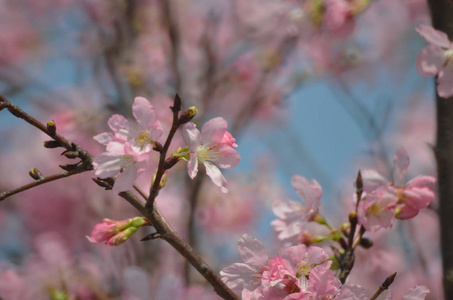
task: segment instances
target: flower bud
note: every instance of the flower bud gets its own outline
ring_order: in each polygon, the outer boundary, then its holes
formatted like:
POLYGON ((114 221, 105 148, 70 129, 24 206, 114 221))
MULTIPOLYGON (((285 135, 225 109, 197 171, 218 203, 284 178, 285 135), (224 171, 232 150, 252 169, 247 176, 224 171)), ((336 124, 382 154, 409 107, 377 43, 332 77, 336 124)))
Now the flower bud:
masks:
POLYGON ((166 170, 171 168, 179 161, 180 157, 178 156, 171 155, 170 157, 165 160, 164 165, 164 169, 166 170))
POLYGON ((349 222, 352 224, 356 224, 358 220, 357 213, 355 211, 351 211, 349 215, 349 222))
POLYGON ((55 134, 56 130, 56 125, 54 121, 54 120, 47 122, 47 129, 50 135, 51 135, 55 134))
POLYGON ((365 237, 361 237, 360 242, 359 241, 360 246, 361 246, 366 249, 368 249, 372 247, 374 243, 373 242, 371 239, 365 237))
POLYGON ((180 125, 182 125, 192 120, 195 115, 197 114, 197 109, 195 106, 191 106, 193 107, 189 107, 179 118, 178 123, 180 125))
POLYGON ((44 141, 44 147, 47 148, 56 148, 61 147, 61 145, 58 141, 52 140, 47 140, 49 141, 44 141))
POLYGON ((136 232, 138 228, 149 224, 147 220, 143 217, 137 217, 120 221, 116 221, 108 219, 104 219, 102 223, 97 224, 92 231, 91 236, 87 236, 88 240, 93 243, 97 243, 105 241, 105 245, 115 246, 119 245, 127 240, 136 232))
POLYGON ((37 168, 34 168, 29 171, 29 174, 33 179, 38 180, 42 179, 44 178, 42 174, 37 168))
POLYGON ((65 151, 61 154, 70 159, 73 159, 78 158, 79 154, 79 152, 77 151, 65 151))

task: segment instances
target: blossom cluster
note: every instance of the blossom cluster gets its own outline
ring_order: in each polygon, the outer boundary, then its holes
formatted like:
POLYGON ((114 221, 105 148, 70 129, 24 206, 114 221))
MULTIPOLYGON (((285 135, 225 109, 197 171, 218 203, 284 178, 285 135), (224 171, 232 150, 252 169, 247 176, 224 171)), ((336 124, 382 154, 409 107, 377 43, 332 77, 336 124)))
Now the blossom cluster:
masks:
MULTIPOLYGON (((114 115, 107 121, 113 133, 105 132, 95 136, 94 139, 106 147, 106 151, 97 157, 93 163, 96 176, 102 178, 115 177, 115 183, 112 189, 115 193, 125 191, 132 187, 138 175, 147 169, 153 150, 161 147, 157 140, 161 137, 163 131, 160 123, 156 118, 156 114, 152 105, 144 97, 136 97, 132 109, 137 125, 132 127, 123 115, 114 115)), ((201 133, 193 122, 184 122, 182 129, 182 135, 187 147, 183 149, 178 148, 173 155, 177 160, 182 159, 188 160, 188 174, 192 179, 197 175, 199 162, 203 164, 209 177, 224 193, 228 191, 226 187, 227 182, 218 168, 233 168, 240 162, 240 156, 234 148, 238 146, 233 137, 227 130, 227 122, 222 118, 218 117, 207 122, 203 125, 201 133)), ((192 107, 188 111, 192 117, 196 114, 196 109, 192 107)))
MULTIPOLYGON (((243 235, 238 242, 238 248, 244 262, 232 264, 221 271, 222 279, 231 289, 239 294, 243 300, 259 300, 263 299, 276 300, 290 300, 329 299, 346 299, 361 300, 370 299, 367 290, 356 284, 342 284, 330 269, 333 264, 327 253, 322 248, 314 246, 308 247, 304 244, 282 248, 277 256, 269 257, 265 247, 256 239, 248 235, 243 235)), ((430 292, 425 286, 416 286, 406 291, 403 299, 422 300, 430 292)), ((386 299, 392 300, 391 292, 386 299)))

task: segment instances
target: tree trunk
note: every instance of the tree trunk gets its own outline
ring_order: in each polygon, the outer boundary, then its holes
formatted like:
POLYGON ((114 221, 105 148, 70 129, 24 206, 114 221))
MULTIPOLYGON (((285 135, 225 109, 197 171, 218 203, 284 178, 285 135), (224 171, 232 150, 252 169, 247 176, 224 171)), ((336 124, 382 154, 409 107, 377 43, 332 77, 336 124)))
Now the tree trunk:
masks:
MULTIPOLYGON (((440 208, 439 211, 441 234, 441 249, 443 261, 443 280, 445 299, 451 299, 453 295, 453 97, 446 99, 439 97, 436 91, 437 136, 437 140, 435 148, 435 154, 437 162, 438 180, 440 208)), ((428 2, 430 7, 433 27, 448 34, 450 40, 453 40, 453 1, 449 0, 429 0, 428 2)))

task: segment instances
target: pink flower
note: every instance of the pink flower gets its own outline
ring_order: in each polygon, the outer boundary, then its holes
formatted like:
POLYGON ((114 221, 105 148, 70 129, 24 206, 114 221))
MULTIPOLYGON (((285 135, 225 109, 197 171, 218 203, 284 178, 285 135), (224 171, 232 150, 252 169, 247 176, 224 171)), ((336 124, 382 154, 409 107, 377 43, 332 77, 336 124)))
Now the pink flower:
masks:
POLYGON ((395 196, 399 199, 395 205, 395 217, 399 219, 408 219, 416 216, 421 209, 425 208, 431 203, 435 196, 432 185, 437 181, 434 177, 428 176, 419 176, 410 181, 405 185, 405 178, 410 162, 408 154, 405 148, 399 148, 394 155, 393 170, 393 182, 390 181, 376 171, 366 171, 362 174, 364 182, 364 190, 369 193, 374 193, 375 190, 381 187, 387 187, 387 191, 395 196))
POLYGON ((230 134, 226 131, 227 127, 227 122, 222 118, 218 117, 211 120, 204 124, 200 133, 195 124, 191 122, 184 125, 182 133, 184 141, 190 150, 190 159, 188 163, 188 171, 189 175, 192 179, 198 174, 198 164, 201 163, 205 166, 207 175, 211 178, 212 182, 221 189, 224 193, 229 192, 226 188, 227 182, 218 168, 231 168, 236 166, 240 160, 240 156, 233 147, 238 145, 234 144, 234 140, 230 134))
POLYGON ((149 223, 147 221, 144 217, 138 217, 120 221, 115 221, 105 218, 102 223, 97 224, 93 229, 91 236, 87 236, 88 240, 93 243, 99 243, 105 241, 105 245, 116 246, 124 242, 131 236, 135 233, 138 228, 149 223))
POLYGON ((295 238, 302 234, 306 222, 310 221, 317 215, 322 194, 322 188, 316 180, 309 181, 301 175, 294 175, 291 181, 294 189, 302 201, 305 201, 305 206, 297 202, 290 200, 279 200, 273 203, 273 211, 279 219, 272 221, 271 224, 276 232, 278 233, 278 238, 282 240, 290 240, 295 238))
POLYGON ((394 209, 398 198, 390 192, 387 187, 383 187, 370 194, 360 201, 358 211, 358 218, 359 224, 363 225, 368 231, 376 231, 382 228, 390 229, 392 227, 395 215, 394 209))
POLYGON ((132 108, 133 114, 139 127, 130 127, 128 120, 121 115, 115 115, 110 118, 108 122, 109 126, 114 133, 105 132, 95 136, 94 139, 100 143, 106 146, 112 141, 123 142, 129 142, 138 151, 148 152, 152 150, 152 145, 162 134, 162 129, 159 121, 156 120, 156 114, 153 107, 149 102, 149 101, 142 97, 136 97, 132 108))
POLYGON ((267 264, 268 258, 268 254, 264 246, 255 238, 249 235, 242 235, 238 242, 238 249, 244 263, 235 263, 225 268, 220 272, 222 279, 227 285, 227 286, 233 290, 240 291, 244 289, 253 290, 260 286, 261 282, 261 276, 267 264))
POLYGON ((132 187, 139 173, 145 170, 147 162, 149 158, 149 152, 137 152, 128 142, 122 143, 114 141, 108 142, 107 151, 98 156, 94 161, 93 164, 96 176, 102 178, 115 177, 115 183, 112 189, 114 193, 125 191, 132 187))
POLYGON ((453 96, 453 44, 445 33, 437 30, 428 25, 420 24, 415 30, 428 41, 429 45, 428 47, 424 48, 417 58, 416 66, 419 73, 423 75, 432 75, 437 76, 437 91, 440 97, 447 98, 453 96))

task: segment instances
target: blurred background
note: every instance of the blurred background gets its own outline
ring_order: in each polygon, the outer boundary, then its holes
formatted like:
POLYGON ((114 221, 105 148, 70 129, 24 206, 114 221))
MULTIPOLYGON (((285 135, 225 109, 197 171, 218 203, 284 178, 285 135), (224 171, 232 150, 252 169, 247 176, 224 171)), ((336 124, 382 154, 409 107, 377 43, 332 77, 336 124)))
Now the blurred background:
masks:
MULTIPOLYGON (((189 242, 216 271, 240 260, 237 250, 237 238, 246 232, 258 237, 273 255, 282 245, 270 225, 273 201, 286 198, 300 201, 289 183, 295 173, 317 180, 323 188, 321 212, 337 228, 345 220, 352 206, 353 184, 358 170, 374 168, 390 177, 394 151, 405 146, 412 158, 407 180, 419 175, 435 175, 435 168, 431 148, 434 138, 434 91, 432 78, 423 78, 415 72, 415 59, 426 43, 413 29, 420 23, 430 24, 426 1, 354 0, 235 0, 228 1, 188 0, 161 1, 155 0, 0 0, 0 93, 42 122, 55 120, 58 133, 79 144, 95 156, 105 151, 91 137, 108 130, 107 119, 115 113, 130 118, 134 96, 144 96, 152 103, 164 128, 164 138, 171 124, 169 107, 176 92, 181 96, 185 108, 195 105, 199 111, 194 121, 199 126, 214 117, 221 116, 228 121, 229 130, 237 140, 242 160, 238 167, 224 172, 230 192, 226 195, 201 175, 190 181, 185 164, 181 162, 170 172, 167 185, 157 199, 158 206, 177 232, 189 242)), ((100 188, 90 180, 95 175, 86 173, 44 185, 16 195, 0 203, 0 296, 5 299, 218 299, 200 276, 170 247, 162 241, 139 242, 140 238, 153 231, 142 229, 126 243, 118 247, 89 243, 85 237, 104 218, 120 220, 136 216, 138 212, 121 198, 100 188)), ((441 299, 441 275, 436 208, 434 203, 415 219, 396 223, 392 231, 369 235, 376 243, 370 251, 360 251, 349 281, 361 284, 373 292, 389 274, 398 271, 398 276, 393 286, 396 296, 415 284, 427 285, 432 292, 426 299, 441 299)), ((68 163, 59 150, 45 149, 42 144, 46 137, 3 110, 0 114, 0 193, 31 182, 28 171, 35 166, 46 176, 60 172, 58 165, 68 163)), ((156 164, 137 181, 147 191, 156 164)), ((178 133, 171 149, 183 144, 178 133)))

